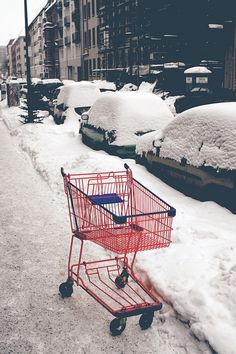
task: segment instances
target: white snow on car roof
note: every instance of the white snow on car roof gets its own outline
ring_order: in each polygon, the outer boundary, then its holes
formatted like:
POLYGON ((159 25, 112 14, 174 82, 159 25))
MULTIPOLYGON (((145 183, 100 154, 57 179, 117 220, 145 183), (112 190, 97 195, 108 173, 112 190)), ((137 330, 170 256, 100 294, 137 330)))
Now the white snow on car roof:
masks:
POLYGON ((152 135, 148 134, 139 144, 136 149, 139 154, 153 149, 153 146, 161 146, 160 153, 160 157, 173 159, 180 162, 182 158, 186 158, 188 163, 194 166, 209 166, 222 169, 236 169, 236 102, 229 102, 225 103, 218 103, 196 107, 188 110, 178 115, 175 120, 167 125, 162 131, 162 135, 158 132, 152 135), (160 140, 164 137, 163 142, 160 140))
POLYGON ((137 139, 139 138, 135 133, 139 131, 145 132, 162 128, 173 119, 173 115, 165 104, 162 99, 151 93, 137 92, 120 92, 108 93, 100 97, 91 108, 89 112, 89 123, 98 128, 99 127, 107 131, 116 130, 117 137, 114 144, 123 145, 136 144, 137 139))
POLYGON ((185 74, 189 74, 196 73, 196 74, 201 73, 205 74, 209 73, 213 73, 210 70, 203 66, 197 66, 189 68, 184 71, 185 74))
POLYGON ((71 108, 82 107, 89 107, 94 103, 101 93, 99 89, 93 84, 91 82, 81 81, 82 82, 77 82, 64 86, 61 87, 57 100, 57 105, 64 103, 67 107, 71 108))

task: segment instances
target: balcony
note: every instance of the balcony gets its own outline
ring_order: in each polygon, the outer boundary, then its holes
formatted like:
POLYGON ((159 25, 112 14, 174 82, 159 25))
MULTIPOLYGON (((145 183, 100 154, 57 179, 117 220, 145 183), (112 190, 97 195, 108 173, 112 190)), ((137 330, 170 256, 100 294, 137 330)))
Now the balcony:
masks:
POLYGON ((64 24, 66 27, 70 26, 70 18, 71 17, 67 16, 65 17, 64 18, 64 24))
POLYGON ((64 38, 65 40, 65 45, 67 46, 71 44, 71 38, 72 37, 68 36, 64 38))
POLYGON ((73 33, 72 34, 72 42, 75 43, 80 43, 80 32, 78 31, 73 33))
POLYGON ((69 6, 69 2, 71 1, 68 0, 64 0, 64 7, 68 7, 69 6))

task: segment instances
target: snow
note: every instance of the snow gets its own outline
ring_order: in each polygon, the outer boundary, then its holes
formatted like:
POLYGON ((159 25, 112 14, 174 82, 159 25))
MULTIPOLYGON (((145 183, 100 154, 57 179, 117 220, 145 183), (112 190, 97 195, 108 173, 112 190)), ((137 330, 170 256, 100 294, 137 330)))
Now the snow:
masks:
POLYGON ((154 88, 156 84, 156 82, 152 83, 152 84, 148 82, 143 81, 139 86, 138 90, 142 92, 148 92, 152 93, 154 88))
POLYGON ((130 145, 135 144, 139 138, 135 133, 139 131, 145 132, 162 128, 166 124, 172 120, 173 116, 169 109, 165 104, 162 99, 151 93, 141 92, 118 92, 105 94, 107 95, 102 95, 94 104, 89 111, 89 119, 88 123, 98 128, 101 128, 107 131, 116 130, 116 140, 112 143, 115 145, 130 145))
POLYGON ((136 148, 139 155, 146 151, 153 150, 153 146, 160 146, 160 157, 173 159, 180 162, 182 158, 186 159, 188 163, 194 166, 210 166, 216 169, 236 169, 236 103, 232 102, 219 103, 201 106, 190 109, 178 115, 174 121, 169 123, 163 130, 160 141, 160 132, 154 133, 141 138, 139 143, 136 148))
POLYGON ((105 80, 94 80, 92 81, 99 89, 104 90, 116 91, 116 86, 114 82, 110 82, 105 80))
POLYGON ((57 83, 61 84, 61 80, 54 78, 52 79, 43 79, 38 83, 48 84, 52 84, 56 83, 57 85, 57 83))
POLYGON ((59 105, 63 103, 66 106, 71 108, 82 107, 90 107, 96 100, 100 95, 101 93, 99 89, 93 84, 90 82, 80 81, 82 82, 77 82, 61 87, 60 90, 59 94, 57 98, 57 104, 59 105))
POLYGON ((213 73, 210 70, 203 66, 197 66, 189 68, 184 71, 184 74, 208 74, 213 73))
POLYGON ((75 81, 73 80, 65 79, 67 80, 62 80, 63 85, 67 86, 68 85, 75 83, 75 81))
POLYGON ((120 90, 121 91, 134 91, 138 90, 138 87, 135 85, 131 83, 128 83, 124 85, 120 90))
MULTIPOLYGON (((158 353, 195 354, 203 353, 236 354, 236 340, 235 332, 236 324, 236 215, 212 202, 200 202, 185 196, 171 188, 131 160, 123 160, 100 151, 94 151, 83 145, 77 133, 78 125, 77 121, 69 120, 57 127, 51 117, 45 119, 44 124, 20 125, 18 118, 19 110, 13 107, 9 109, 3 104, 0 116, 4 121, 11 136, 2 140, 4 129, 1 125, 1 140, 4 144, 4 150, 11 148, 11 155, 1 154, 1 167, 9 161, 9 168, 12 173, 12 181, 8 186, 14 185, 14 192, 3 183, 1 201, 4 234, 1 239, 1 250, 9 245, 8 251, 1 258, 1 266, 6 267, 7 281, 7 296, 1 297, 3 309, 1 319, 1 352, 11 352, 9 345, 16 345, 13 351, 47 353, 69 352, 106 353, 155 353, 158 347, 158 353), (161 295, 165 302, 163 310, 156 314, 152 327, 146 331, 140 331, 135 324, 137 320, 131 318, 124 333, 117 339, 110 337, 107 328, 107 313, 81 289, 76 289, 72 299, 60 300, 54 288, 66 277, 66 260, 69 243, 69 226, 60 168, 64 167, 66 172, 75 173, 121 170, 125 161, 133 170, 134 177, 177 209, 177 214, 174 219, 173 242, 169 248, 138 253, 136 268, 146 285, 161 295), (34 168, 50 188, 47 189, 42 180, 30 172, 26 159, 20 152, 19 147, 29 156, 34 168), (26 170, 30 180, 22 180, 20 173, 26 170), (34 200, 32 204, 28 191, 33 189, 34 200), (12 273, 18 281, 12 282, 12 273), (21 243, 24 247, 24 252, 20 247, 21 243)), ((90 247, 91 256, 102 251, 99 247, 90 247)), ((232 104, 226 104, 223 111, 227 114, 233 110, 232 104)), ((182 135, 186 135, 187 123, 182 128, 182 135)), ((6 181, 8 170, 4 169, 2 175, 6 181)), ((6 287, 2 287, 1 296, 5 293, 6 287)))

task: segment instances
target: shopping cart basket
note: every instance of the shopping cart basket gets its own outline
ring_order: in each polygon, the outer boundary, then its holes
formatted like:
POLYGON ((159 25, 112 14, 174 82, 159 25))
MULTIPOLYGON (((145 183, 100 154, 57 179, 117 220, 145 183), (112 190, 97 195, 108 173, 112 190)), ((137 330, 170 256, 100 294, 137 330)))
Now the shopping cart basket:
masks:
POLYGON ((133 178, 131 170, 126 163, 124 171, 79 174, 65 174, 63 169, 61 170, 64 181, 65 192, 67 196, 72 235, 68 263, 68 279, 58 287, 62 297, 71 297, 73 290, 73 284, 79 285, 115 317, 110 324, 111 335, 120 335, 125 328, 127 317, 141 314, 139 322, 141 328, 146 329, 152 324, 154 313, 162 308, 162 304, 156 296, 139 280, 134 271, 134 263, 138 251, 148 250, 169 246, 171 241, 172 221, 176 213, 175 209, 161 199, 133 178), (91 241, 106 249, 116 253, 115 257, 94 261, 85 261, 83 257, 85 241, 91 241))

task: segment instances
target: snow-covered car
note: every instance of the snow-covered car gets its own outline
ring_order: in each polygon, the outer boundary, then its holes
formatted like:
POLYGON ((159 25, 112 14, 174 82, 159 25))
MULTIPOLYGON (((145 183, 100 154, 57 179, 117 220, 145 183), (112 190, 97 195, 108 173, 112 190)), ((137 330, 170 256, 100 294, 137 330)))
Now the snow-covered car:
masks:
POLYGON ((93 83, 85 81, 80 82, 76 82, 71 84, 65 85, 58 89, 58 95, 54 102, 53 114, 55 123, 58 124, 62 124, 66 118, 70 109, 76 114, 80 117, 82 113, 88 110, 101 94, 100 90, 96 87, 93 83))
POLYGON ((173 115, 165 104, 162 99, 151 93, 135 92, 126 92, 116 91, 118 92, 102 94, 100 98, 96 101, 87 113, 81 116, 81 125, 80 130, 83 142, 91 146, 96 149, 103 149, 108 152, 123 157, 134 157, 136 144, 140 136, 150 131, 162 128, 173 119, 173 115))
POLYGON ((116 86, 114 82, 110 82, 105 80, 93 80, 92 83, 93 83, 99 88, 101 92, 105 92, 109 91, 113 92, 116 91, 116 86))
POLYGON ((214 200, 228 206, 232 211, 236 211, 236 102, 225 102, 223 103, 217 103, 196 107, 188 110, 180 114, 162 130, 157 132, 153 132, 140 139, 136 147, 136 161, 142 163, 151 171, 178 189, 183 191, 187 194, 202 199, 207 199, 214 200))

